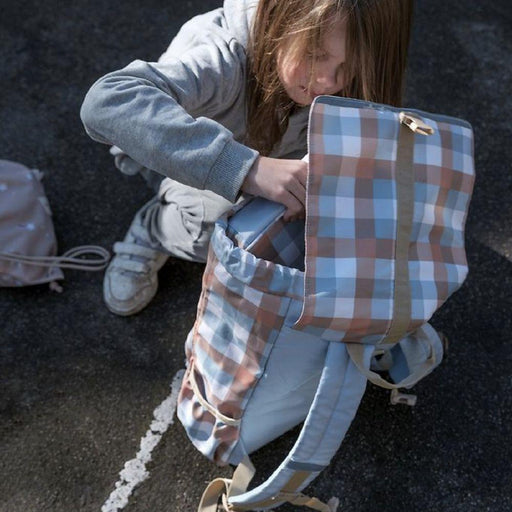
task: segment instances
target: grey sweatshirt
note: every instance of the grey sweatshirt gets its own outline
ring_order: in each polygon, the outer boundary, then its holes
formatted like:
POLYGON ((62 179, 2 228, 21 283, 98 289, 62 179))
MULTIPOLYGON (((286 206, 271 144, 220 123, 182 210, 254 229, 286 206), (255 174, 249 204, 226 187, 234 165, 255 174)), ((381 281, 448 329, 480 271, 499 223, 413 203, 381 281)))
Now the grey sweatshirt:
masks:
MULTIPOLYGON (((223 7, 196 17, 185 23, 158 62, 145 62, 137 60, 120 70, 107 74, 96 82, 86 95, 81 110, 81 118, 87 132, 94 140, 116 146, 141 165, 195 188, 211 190, 232 202, 236 200, 245 177, 258 156, 257 152, 242 144, 246 131, 246 50, 250 25, 257 0, 225 0, 223 7)), ((308 108, 301 108, 290 119, 288 129, 271 156, 278 158, 300 158, 306 153, 306 134, 308 108)))

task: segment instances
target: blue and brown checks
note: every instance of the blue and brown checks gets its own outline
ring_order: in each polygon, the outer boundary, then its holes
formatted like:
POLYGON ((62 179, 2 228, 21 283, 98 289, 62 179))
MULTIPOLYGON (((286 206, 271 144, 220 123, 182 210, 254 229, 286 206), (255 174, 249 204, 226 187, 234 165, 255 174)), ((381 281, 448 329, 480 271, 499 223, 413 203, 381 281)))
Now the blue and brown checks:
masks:
MULTIPOLYGON (((220 464, 239 462, 239 421, 264 370, 273 346, 284 324, 311 335, 313 339, 378 344, 386 340, 401 306, 396 308, 399 276, 405 276, 408 299, 404 332, 410 333, 426 322, 440 305, 461 285, 467 273, 464 245, 464 227, 474 179, 472 129, 465 121, 415 111, 411 112, 433 128, 434 135, 411 134, 399 121, 400 109, 342 98, 319 97, 311 108, 309 131, 309 168, 305 226, 299 222, 284 223, 278 213, 268 222, 257 219, 264 228, 256 236, 244 237, 234 227, 244 213, 244 207, 228 221, 220 218, 212 237, 196 322, 187 342, 188 371, 180 395, 178 414, 194 444, 206 455, 220 464), (403 187, 396 184, 404 173, 410 181, 410 223, 405 231, 398 198, 403 187), (291 300, 302 300, 303 308, 300 319, 287 317, 291 300), (405 241, 405 258, 399 254, 399 238, 405 241)), ((274 214, 276 209, 267 205, 260 210, 274 214)), ((258 198, 250 206, 258 214, 258 198)))
MULTIPOLYGON (((294 327, 326 339, 377 344, 384 339, 393 319, 394 286, 398 221, 397 210, 397 159, 400 129, 399 110, 350 100, 324 97, 318 99, 311 113, 309 138, 310 162, 307 198, 305 297, 303 314, 294 327)), ((428 320, 439 306, 461 285, 468 271, 464 248, 464 225, 474 180, 472 131, 468 124, 458 120, 419 112, 418 116, 423 117, 435 132, 430 136, 414 134, 411 168, 407 170, 413 173, 414 210, 408 252, 408 269, 411 299, 410 332, 428 320)))

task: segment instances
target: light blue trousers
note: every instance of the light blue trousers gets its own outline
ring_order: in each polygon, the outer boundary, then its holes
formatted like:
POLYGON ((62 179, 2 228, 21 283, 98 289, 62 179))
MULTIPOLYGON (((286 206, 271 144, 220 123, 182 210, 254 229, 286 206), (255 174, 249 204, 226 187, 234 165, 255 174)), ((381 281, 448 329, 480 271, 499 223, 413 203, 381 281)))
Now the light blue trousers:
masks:
POLYGON ((123 174, 132 175, 140 174, 146 181, 149 187, 157 192, 156 196, 140 209, 144 209, 145 225, 150 231, 150 235, 162 245, 163 250, 173 256, 191 261, 206 262, 209 242, 216 220, 234 205, 222 197, 208 190, 200 190, 180 183, 169 178, 163 178, 157 173, 141 166, 118 148, 114 146, 109 151, 114 157, 115 165, 123 174))

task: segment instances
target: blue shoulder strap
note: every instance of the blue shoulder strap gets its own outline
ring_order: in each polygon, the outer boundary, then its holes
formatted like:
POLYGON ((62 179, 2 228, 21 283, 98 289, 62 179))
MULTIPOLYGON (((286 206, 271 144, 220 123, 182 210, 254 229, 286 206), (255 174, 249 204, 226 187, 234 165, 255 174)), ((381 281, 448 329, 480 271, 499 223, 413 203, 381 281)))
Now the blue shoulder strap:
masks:
MULTIPOLYGON (((230 511, 261 510, 270 509, 287 502, 308 507, 318 511, 329 512, 336 509, 336 505, 323 503, 317 499, 303 495, 301 491, 327 466, 338 449, 354 417, 366 387, 366 377, 362 375, 350 358, 345 343, 331 342, 328 348, 323 372, 311 407, 296 443, 286 458, 273 474, 262 484, 247 492, 247 487, 254 473, 254 469, 247 457, 237 469, 232 480, 222 479, 214 480, 206 490, 199 506, 199 512, 216 512, 218 499, 222 494, 225 508, 230 511)), ((369 346, 365 349, 364 366, 369 368, 371 355, 375 347, 369 346)))

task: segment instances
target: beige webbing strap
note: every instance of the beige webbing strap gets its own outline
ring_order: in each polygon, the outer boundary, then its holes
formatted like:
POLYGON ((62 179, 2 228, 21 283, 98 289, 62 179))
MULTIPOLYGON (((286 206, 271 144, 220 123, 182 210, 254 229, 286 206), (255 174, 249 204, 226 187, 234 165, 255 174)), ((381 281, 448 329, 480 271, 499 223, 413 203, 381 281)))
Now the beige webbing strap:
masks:
POLYGON ((189 381, 191 385, 195 395, 201 406, 207 410, 218 419, 224 423, 229 426, 238 426, 242 420, 229 417, 224 415, 209 403, 203 396, 200 390, 195 377, 195 370, 193 362, 189 374, 189 381))
POLYGON ((408 262, 408 256, 414 208, 414 186, 413 159, 414 133, 401 123, 400 128, 397 153, 396 170, 397 218, 397 228, 395 252, 395 267, 393 313, 391 326, 383 343, 393 343, 399 341, 404 335, 408 327, 411 315, 410 288, 408 262))
POLYGON ((255 468, 250 459, 249 456, 245 456, 241 463, 237 467, 233 475, 233 476, 228 497, 237 496, 244 493, 247 489, 256 471, 255 468))
POLYGON ((360 372, 367 377, 369 381, 378 386, 389 389, 406 388, 411 387, 424 377, 436 364, 436 357, 434 348, 431 342, 430 346, 430 355, 416 370, 407 377, 398 383, 394 384, 385 380, 378 374, 366 368, 363 363, 365 346, 363 344, 351 343, 346 343, 347 350, 352 360, 360 372))
POLYGON ((208 485, 203 494, 198 508, 198 512, 217 512, 219 499, 224 495, 227 495, 231 483, 230 479, 217 478, 208 485))
POLYGON ((311 473, 306 471, 296 471, 287 483, 283 487, 279 493, 272 497, 258 502, 252 503, 251 505, 243 506, 237 505, 236 510, 242 511, 269 507, 281 501, 288 501, 288 498, 299 495, 296 491, 303 482, 309 477, 311 473))
POLYGON ((198 508, 198 512, 217 512, 219 499, 222 499, 223 506, 226 510, 231 511, 238 510, 228 503, 229 496, 236 496, 245 493, 255 473, 255 469, 249 457, 247 455, 237 467, 233 475, 232 479, 219 478, 214 480, 208 485, 203 494, 198 508))
POLYGON ((414 167, 413 163, 414 151, 414 140, 415 134, 430 135, 435 131, 421 120, 406 112, 399 112, 400 126, 397 154, 396 169, 397 207, 397 230, 395 252, 395 268, 393 314, 391 326, 383 343, 396 343, 405 335, 411 318, 411 297, 409 277, 409 250, 414 212, 414 167))
POLYGON ((336 512, 339 502, 336 498, 332 498, 327 504, 314 497, 310 497, 305 495, 301 493, 290 495, 285 493, 281 493, 278 497, 279 502, 283 499, 291 504, 303 506, 321 512, 336 512))
MULTIPOLYGON (((240 511, 247 511, 257 509, 266 508, 281 502, 286 502, 307 507, 320 512, 336 512, 339 501, 333 497, 327 504, 314 497, 307 496, 297 491, 298 487, 312 474, 307 471, 297 471, 283 487, 280 492, 268 499, 246 505, 248 506, 238 505, 227 510, 240 511)), ((234 495, 232 492, 230 495, 234 495)))
MULTIPOLYGON (((397 236, 395 254, 395 261, 394 298, 392 324, 382 344, 392 344, 398 342, 406 334, 411 315, 411 296, 409 278, 409 260, 408 256, 414 211, 414 171, 413 162, 415 133, 426 135, 434 134, 434 130, 420 119, 407 112, 400 112, 399 117, 401 123, 400 128, 397 153, 396 172, 397 200, 397 236)), ((426 361, 416 369, 413 373, 397 384, 390 383, 374 372, 364 367, 363 361, 365 348, 363 345, 346 343, 347 349, 352 360, 359 370, 374 384, 389 389, 395 389, 403 387, 410 387, 423 378, 436 363, 434 346, 430 343, 430 354, 426 361)))
POLYGON ((218 478, 212 481, 204 491, 199 505, 198 512, 217 512, 219 499, 227 512, 239 512, 268 507, 283 501, 302 506, 321 512, 336 512, 339 502, 335 497, 325 503, 314 497, 310 497, 295 491, 311 473, 304 471, 297 471, 278 494, 269 499, 247 505, 234 505, 229 503, 230 497, 242 495, 246 491, 255 473, 255 468, 247 455, 237 467, 231 479, 218 478))

